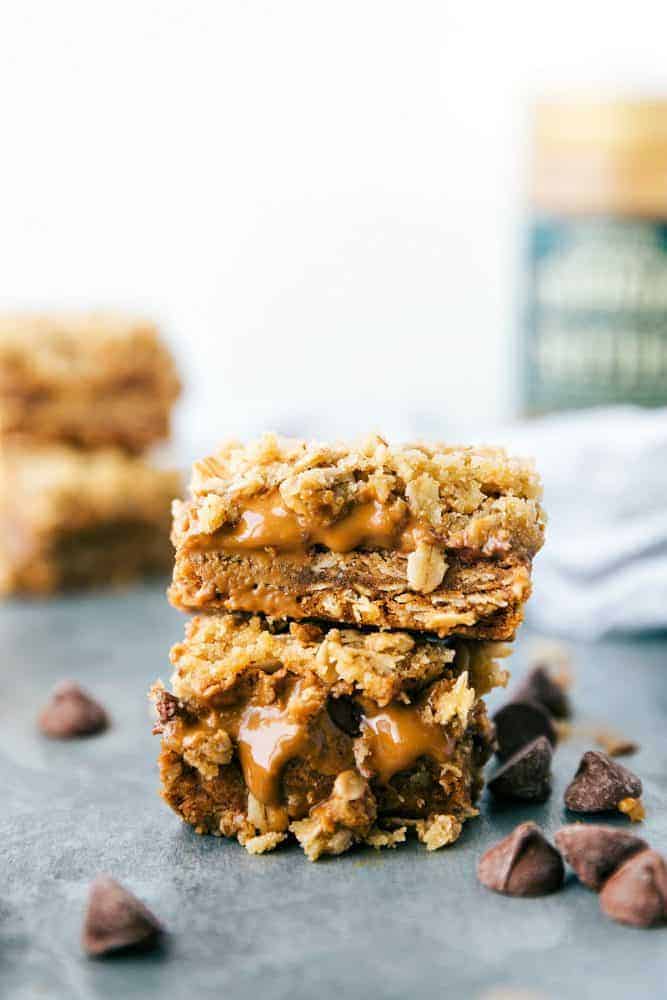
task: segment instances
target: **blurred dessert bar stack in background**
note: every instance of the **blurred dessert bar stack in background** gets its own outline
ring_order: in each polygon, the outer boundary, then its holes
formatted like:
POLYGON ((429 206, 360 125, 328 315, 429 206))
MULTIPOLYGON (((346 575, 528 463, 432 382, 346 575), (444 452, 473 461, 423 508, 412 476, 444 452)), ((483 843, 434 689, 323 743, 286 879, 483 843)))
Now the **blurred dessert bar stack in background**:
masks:
POLYGON ((12 435, 27 435, 38 440, 68 443, 87 448, 111 446, 136 453, 169 436, 171 410, 181 388, 172 357, 151 322, 103 313, 54 316, 26 315, 0 317, 0 434, 5 441, 12 435))
POLYGON ((247 447, 233 442, 194 466, 189 500, 174 503, 175 570, 169 597, 178 608, 208 613, 190 622, 185 641, 172 649, 172 690, 153 688, 163 749, 160 758, 163 797, 197 831, 237 837, 253 854, 269 850, 292 833, 310 858, 339 853, 358 842, 391 847, 412 827, 430 850, 455 841, 465 819, 475 815, 484 765, 494 744, 482 697, 508 678, 500 663, 521 620, 530 585, 532 559, 542 545, 544 526, 540 484, 531 462, 511 458, 501 449, 416 444, 393 447, 377 436, 356 445, 309 443, 267 435, 247 447))
POLYGON ((144 459, 111 448, 82 451, 63 445, 6 446, 0 457, 0 489, 2 516, 2 540, 0 544, 0 592, 46 593, 66 588, 126 581, 144 573, 164 572, 171 560, 169 541, 170 503, 181 487, 178 473, 150 466, 144 459))
POLYGON ((178 475, 148 460, 143 453, 152 445, 168 439, 172 409, 181 388, 172 357, 151 323, 111 313, 46 316, 26 314, 0 317, 0 593, 46 593, 65 588, 130 580, 140 574, 167 570, 171 559, 168 533, 170 501, 181 490, 178 475))

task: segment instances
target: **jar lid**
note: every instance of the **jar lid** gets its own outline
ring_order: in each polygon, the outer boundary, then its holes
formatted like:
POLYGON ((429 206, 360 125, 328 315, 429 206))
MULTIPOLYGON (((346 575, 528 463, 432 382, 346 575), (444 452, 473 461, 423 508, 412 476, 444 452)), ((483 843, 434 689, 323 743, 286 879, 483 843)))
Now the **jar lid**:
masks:
POLYGON ((548 210, 667 217, 667 99, 606 99, 575 96, 541 101, 535 107, 533 121, 532 196, 537 205, 548 210))

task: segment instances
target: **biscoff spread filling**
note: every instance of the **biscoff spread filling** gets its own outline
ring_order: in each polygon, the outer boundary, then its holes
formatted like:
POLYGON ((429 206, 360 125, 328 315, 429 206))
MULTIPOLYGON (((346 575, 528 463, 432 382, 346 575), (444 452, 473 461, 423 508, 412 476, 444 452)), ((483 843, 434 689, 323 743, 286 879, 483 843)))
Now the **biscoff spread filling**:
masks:
MULTIPOLYGON (((178 745, 185 760, 208 777, 214 777, 219 766, 230 763, 235 753, 249 793, 263 806, 280 809, 286 805, 281 778, 289 762, 298 759, 319 774, 334 777, 357 766, 364 776, 373 778, 379 785, 387 785, 397 773, 411 770, 419 759, 427 758, 439 767, 445 765, 452 755, 456 740, 422 703, 406 704, 397 702, 381 707, 369 699, 349 699, 346 704, 353 731, 332 720, 340 716, 332 709, 328 709, 323 691, 302 678, 288 677, 280 678, 273 689, 261 684, 249 699, 229 707, 213 709, 198 719, 176 719, 167 738, 171 745, 178 745)), ((466 714, 475 702, 472 694, 466 714)))
POLYGON ((300 514, 286 506, 278 489, 246 502, 235 526, 221 529, 212 536, 212 545, 231 554, 270 548, 283 552, 305 555, 311 546, 320 545, 334 552, 345 553, 357 548, 392 549, 409 552, 415 548, 416 523, 410 518, 407 506, 399 501, 386 505, 374 500, 355 505, 335 520, 328 522, 310 513, 300 514))
POLYGON ((444 765, 451 757, 455 741, 451 736, 447 736, 443 728, 432 721, 424 718, 418 707, 396 703, 380 708, 368 700, 363 700, 361 704, 362 712, 360 723, 361 732, 367 744, 366 764, 379 783, 386 785, 395 774, 411 769, 419 758, 426 757, 440 765, 444 765))

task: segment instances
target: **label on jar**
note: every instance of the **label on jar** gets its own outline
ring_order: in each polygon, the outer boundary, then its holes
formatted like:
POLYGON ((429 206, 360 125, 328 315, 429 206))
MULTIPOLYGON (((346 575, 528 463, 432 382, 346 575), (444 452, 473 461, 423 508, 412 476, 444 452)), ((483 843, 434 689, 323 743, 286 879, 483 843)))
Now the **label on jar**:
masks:
POLYGON ((530 270, 524 341, 523 378, 524 406, 529 413, 631 401, 651 405, 667 404, 667 223, 660 221, 613 218, 540 217, 533 221, 530 234, 530 270))

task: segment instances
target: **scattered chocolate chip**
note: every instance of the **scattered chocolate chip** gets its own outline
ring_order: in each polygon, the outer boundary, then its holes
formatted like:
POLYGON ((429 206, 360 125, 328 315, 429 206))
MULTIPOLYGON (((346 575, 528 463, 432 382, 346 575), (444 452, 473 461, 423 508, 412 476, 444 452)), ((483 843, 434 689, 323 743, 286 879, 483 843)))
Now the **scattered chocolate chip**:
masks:
POLYGON ((551 745, 545 736, 540 736, 513 754, 495 773, 488 783, 489 790, 495 798, 502 800, 544 802, 551 794, 551 764, 553 753, 551 745))
POLYGON ((600 751, 588 751, 583 756, 573 780, 566 789, 564 799, 566 807, 574 812, 587 813, 594 813, 617 809, 620 802, 627 798, 640 798, 642 791, 642 783, 638 777, 600 751))
POLYGON ((88 904, 82 934, 82 946, 85 952, 92 956, 100 956, 131 949, 148 950, 156 945, 163 933, 162 926, 152 913, 132 894, 109 876, 100 876, 95 879, 90 888, 88 904))
POLYGON ((103 707, 73 681, 63 681, 54 688, 51 698, 38 717, 38 727, 45 736, 57 739, 66 739, 92 735, 101 732, 109 726, 109 718, 103 707))
POLYGON ((596 891, 600 889, 607 878, 631 856, 648 848, 648 844, 642 839, 621 829, 606 826, 578 823, 565 826, 556 833, 555 838, 556 845, 581 882, 596 891))
POLYGON ((348 735, 355 738, 360 735, 360 728, 362 712, 360 707, 350 698, 346 696, 342 696, 337 698, 329 698, 327 705, 329 715, 335 725, 342 730, 348 735))
POLYGON ((555 679, 544 665, 537 665, 530 672, 520 685, 514 696, 516 701, 525 701, 537 703, 553 716, 560 719, 569 717, 571 713, 571 708, 568 696, 562 685, 555 679))
POLYGON ((498 755, 503 759, 510 758, 518 749, 543 735, 553 747, 556 743, 556 731, 548 713, 538 705, 530 702, 511 701, 498 710, 493 717, 496 733, 498 755))
POLYGON ((547 841, 539 827, 534 822, 526 822, 517 826, 514 831, 487 851, 478 862, 477 874, 479 881, 491 890, 513 896, 530 897, 545 895, 558 890, 562 885, 564 878, 564 866, 560 854, 547 841))
POLYGON ((596 741, 609 756, 614 757, 631 755, 635 753, 639 750, 639 746, 636 742, 614 733, 605 730, 601 730, 596 733, 595 737, 596 741))
POLYGON ((663 856, 654 850, 648 849, 630 858, 607 880, 600 894, 600 907, 607 916, 619 922, 639 927, 648 927, 667 921, 667 865, 663 856))

